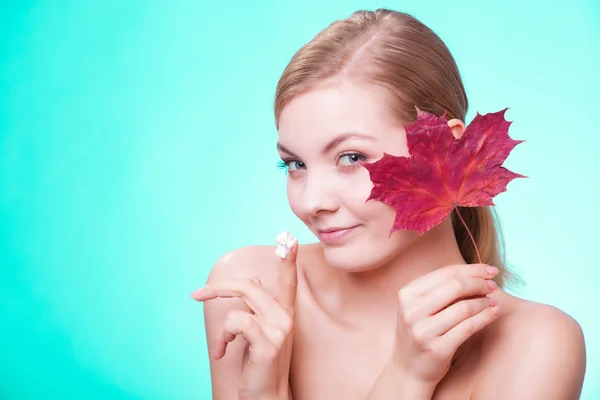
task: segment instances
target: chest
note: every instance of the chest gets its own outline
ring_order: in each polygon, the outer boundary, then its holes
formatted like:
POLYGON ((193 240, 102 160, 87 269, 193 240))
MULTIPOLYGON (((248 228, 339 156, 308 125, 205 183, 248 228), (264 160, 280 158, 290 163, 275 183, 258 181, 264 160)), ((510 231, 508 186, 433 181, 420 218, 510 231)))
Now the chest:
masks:
MULTIPOLYGON (((334 323, 322 313, 315 309, 298 307, 296 317, 296 322, 290 371, 290 380, 294 400, 330 400, 334 399, 355 400, 365 400, 390 357, 393 344, 393 331, 385 333, 373 328, 363 330, 349 329, 334 323)), ((452 370, 438 385, 433 400, 464 400, 469 399, 472 387, 475 366, 475 360, 468 360, 460 369, 452 370)))
POLYGON ((350 333, 338 327, 319 324, 315 320, 297 324, 295 332, 290 370, 290 380, 293 390, 294 400, 330 400, 334 399, 357 400, 365 399, 384 366, 390 349, 374 340, 370 344, 367 339, 356 333, 350 333))

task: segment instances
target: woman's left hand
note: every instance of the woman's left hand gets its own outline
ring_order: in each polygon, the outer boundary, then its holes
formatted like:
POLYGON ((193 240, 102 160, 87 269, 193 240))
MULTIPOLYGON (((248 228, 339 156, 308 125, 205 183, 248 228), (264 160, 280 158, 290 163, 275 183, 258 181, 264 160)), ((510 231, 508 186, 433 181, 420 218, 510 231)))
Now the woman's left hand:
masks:
POLYGON ((498 309, 495 305, 495 301, 487 296, 498 287, 492 279, 498 272, 497 268, 482 264, 463 264, 444 267, 429 273, 403 287, 398 293, 399 307, 397 334, 394 353, 394 362, 406 373, 423 382, 438 383, 446 373, 458 347, 474 334, 495 320, 498 314, 498 309))
POLYGON ((497 288, 492 279, 498 272, 497 268, 481 264, 472 265, 453 265, 436 270, 425 275, 404 286, 398 293, 399 307, 397 321, 396 338, 391 358, 371 390, 368 399, 378 400, 403 398, 430 400, 437 385, 445 375, 450 367, 452 358, 459 346, 475 333, 494 321, 498 314, 494 301, 486 296, 497 288))

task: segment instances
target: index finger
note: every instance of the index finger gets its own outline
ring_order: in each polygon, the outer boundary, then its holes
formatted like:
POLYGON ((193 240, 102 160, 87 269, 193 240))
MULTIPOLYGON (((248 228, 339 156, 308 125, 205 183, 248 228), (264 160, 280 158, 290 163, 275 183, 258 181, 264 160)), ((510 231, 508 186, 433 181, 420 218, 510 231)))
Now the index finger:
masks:
POLYGON ((277 287, 275 295, 275 300, 279 302, 286 310, 291 315, 293 315, 295 306, 298 279, 297 274, 297 263, 296 263, 298 248, 298 240, 295 239, 286 258, 282 258, 279 263, 279 270, 277 287))
POLYGON ((498 268, 483 264, 460 264, 447 266, 436 270, 425 275, 408 284, 407 290, 410 296, 420 296, 434 289, 443 285, 454 278, 461 277, 469 277, 485 279, 491 279, 498 274, 498 268))

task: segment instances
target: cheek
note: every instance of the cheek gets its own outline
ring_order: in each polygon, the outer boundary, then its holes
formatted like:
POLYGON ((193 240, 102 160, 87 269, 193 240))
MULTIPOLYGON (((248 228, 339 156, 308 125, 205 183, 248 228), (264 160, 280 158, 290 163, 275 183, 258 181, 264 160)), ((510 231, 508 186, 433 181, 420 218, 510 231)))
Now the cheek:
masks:
POLYGON ((366 222, 366 228, 365 234, 361 239, 363 246, 374 250, 370 252, 358 251, 361 255, 355 253, 354 257, 364 257, 371 263, 376 265, 384 263, 394 257, 419 238, 418 233, 411 231, 395 231, 390 237, 390 233, 394 224, 396 212, 392 207, 378 200, 370 200, 365 203, 365 201, 370 195, 372 183, 366 191, 366 195, 358 190, 354 200, 356 214, 366 222))
POLYGON ((358 210, 362 209, 363 213, 370 214, 377 213, 377 206, 372 205, 376 202, 371 200, 367 201, 371 193, 373 186, 370 176, 367 170, 363 168, 358 168, 360 169, 348 177, 344 183, 344 196, 348 203, 352 205, 352 207, 358 210))
POLYGON ((286 192, 287 191, 288 202, 293 213, 301 220, 307 224, 307 216, 302 213, 300 205, 301 193, 299 185, 291 183, 288 177, 286 192))
POLYGON ((366 221, 371 225, 375 225, 388 232, 392 227, 395 216, 395 212, 392 207, 380 201, 371 199, 367 201, 371 194, 373 183, 370 181, 368 171, 363 179, 359 179, 349 184, 346 194, 347 203, 358 217, 366 221))
POLYGON ((356 247, 354 257, 366 264, 370 264, 377 266, 385 263, 396 257, 419 238, 418 232, 399 230, 390 235, 394 220, 395 212, 385 205, 381 204, 384 207, 378 207, 381 214, 375 219, 369 221, 367 233, 363 236, 361 245, 356 247), (371 249, 366 252, 365 249, 371 249))

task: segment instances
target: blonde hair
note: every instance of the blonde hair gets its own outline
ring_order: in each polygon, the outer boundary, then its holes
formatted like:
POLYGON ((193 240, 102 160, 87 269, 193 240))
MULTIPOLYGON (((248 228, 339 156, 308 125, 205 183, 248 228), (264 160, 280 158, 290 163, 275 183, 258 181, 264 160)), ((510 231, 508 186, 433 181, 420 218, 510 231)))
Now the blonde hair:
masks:
MULTIPOLYGON (((429 28, 409 14, 386 9, 372 11, 358 10, 348 18, 336 21, 319 33, 295 54, 285 69, 277 85, 274 108, 277 130, 281 113, 288 102, 296 96, 306 92, 328 79, 341 75, 360 81, 385 87, 391 95, 390 108, 392 115, 404 124, 409 124, 417 118, 415 105, 424 111, 440 116, 445 112, 448 119, 457 118, 464 122, 468 107, 467 96, 456 64, 449 50, 439 37, 429 28)), ((495 213, 490 207, 460 208, 452 213, 454 232, 462 255, 467 263, 479 263, 478 256, 468 233, 456 212, 460 213, 474 238, 483 263, 496 266, 500 271, 494 281, 502 288, 507 280, 518 280, 517 276, 510 272, 505 265, 502 237, 495 213)))

